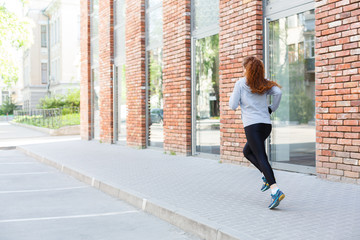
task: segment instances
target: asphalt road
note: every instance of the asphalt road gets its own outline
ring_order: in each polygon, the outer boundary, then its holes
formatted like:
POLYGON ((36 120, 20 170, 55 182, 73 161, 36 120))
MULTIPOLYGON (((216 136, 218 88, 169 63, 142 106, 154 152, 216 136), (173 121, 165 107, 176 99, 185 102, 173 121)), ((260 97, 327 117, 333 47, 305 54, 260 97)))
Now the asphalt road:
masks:
POLYGON ((43 240, 53 240, 57 239, 66 240, 160 240, 197 240, 197 238, 186 233, 172 225, 131 206, 126 203, 113 198, 97 190, 34 160, 15 150, 0 150, 0 240, 7 240, 43 240))

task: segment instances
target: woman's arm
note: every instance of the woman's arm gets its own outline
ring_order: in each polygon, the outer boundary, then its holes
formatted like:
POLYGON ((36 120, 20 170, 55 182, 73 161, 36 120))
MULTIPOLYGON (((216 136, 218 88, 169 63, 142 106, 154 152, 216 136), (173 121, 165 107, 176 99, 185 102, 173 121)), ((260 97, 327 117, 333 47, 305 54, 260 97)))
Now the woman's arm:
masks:
POLYGON ((269 107, 271 111, 271 112, 275 112, 279 106, 282 94, 282 92, 280 88, 276 86, 274 86, 269 90, 268 94, 273 96, 272 106, 271 104, 269 107))
POLYGON ((235 109, 239 106, 240 100, 240 94, 241 96, 240 88, 240 84, 237 82, 236 81, 234 89, 231 96, 229 100, 229 107, 234 110, 237 110, 235 109))

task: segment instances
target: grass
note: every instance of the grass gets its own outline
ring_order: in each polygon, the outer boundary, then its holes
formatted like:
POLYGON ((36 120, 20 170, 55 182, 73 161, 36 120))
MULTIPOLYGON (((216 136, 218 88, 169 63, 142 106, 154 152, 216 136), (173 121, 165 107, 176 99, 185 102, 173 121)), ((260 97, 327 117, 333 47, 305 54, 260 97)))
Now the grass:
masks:
POLYGON ((80 125, 80 114, 78 113, 74 113, 72 114, 68 114, 55 117, 44 117, 40 115, 28 116, 20 116, 15 119, 14 118, 14 122, 26 124, 44 128, 57 129, 64 126, 80 125))

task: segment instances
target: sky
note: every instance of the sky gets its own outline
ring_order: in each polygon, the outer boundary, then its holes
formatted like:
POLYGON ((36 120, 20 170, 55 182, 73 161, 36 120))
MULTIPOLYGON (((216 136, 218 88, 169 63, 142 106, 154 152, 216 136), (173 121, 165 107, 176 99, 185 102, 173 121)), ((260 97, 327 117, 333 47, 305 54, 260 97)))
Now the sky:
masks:
POLYGON ((0 5, 5 4, 6 8, 11 11, 15 13, 20 16, 22 12, 22 4, 20 0, 0 0, 0 5))

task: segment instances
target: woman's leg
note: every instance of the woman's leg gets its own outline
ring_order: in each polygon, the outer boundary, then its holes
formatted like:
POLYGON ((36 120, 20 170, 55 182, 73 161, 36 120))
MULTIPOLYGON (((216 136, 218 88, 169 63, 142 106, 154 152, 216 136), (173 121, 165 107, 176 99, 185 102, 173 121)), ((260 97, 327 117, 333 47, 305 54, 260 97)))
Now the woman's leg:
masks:
POLYGON ((246 137, 248 142, 247 143, 251 150, 251 151, 257 160, 258 164, 259 164, 260 170, 264 175, 270 186, 276 183, 273 171, 268 161, 265 149, 265 144, 264 142, 270 134, 271 130, 271 124, 265 124, 261 123, 259 124, 254 124, 246 127, 245 130, 246 137))
POLYGON ((244 148, 243 151, 244 156, 261 172, 262 172, 261 168, 257 159, 251 150, 249 145, 250 144, 246 143, 244 148))

